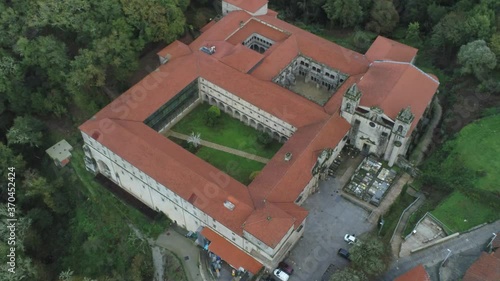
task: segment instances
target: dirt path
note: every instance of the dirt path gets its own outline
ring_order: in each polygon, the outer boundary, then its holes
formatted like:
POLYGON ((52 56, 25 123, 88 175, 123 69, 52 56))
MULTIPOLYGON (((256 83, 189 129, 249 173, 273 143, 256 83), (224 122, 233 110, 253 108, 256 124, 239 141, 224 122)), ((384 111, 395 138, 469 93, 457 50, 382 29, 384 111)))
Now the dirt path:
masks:
MULTIPOLYGON (((202 140, 201 140, 200 144, 207 147, 222 151, 242 157, 259 162, 266 164, 269 160, 269 159, 248 153, 235 149, 224 146, 214 143, 202 140)), ((168 132, 168 136, 170 136, 181 139, 186 140, 190 137, 190 136, 179 133, 172 131, 168 132)))

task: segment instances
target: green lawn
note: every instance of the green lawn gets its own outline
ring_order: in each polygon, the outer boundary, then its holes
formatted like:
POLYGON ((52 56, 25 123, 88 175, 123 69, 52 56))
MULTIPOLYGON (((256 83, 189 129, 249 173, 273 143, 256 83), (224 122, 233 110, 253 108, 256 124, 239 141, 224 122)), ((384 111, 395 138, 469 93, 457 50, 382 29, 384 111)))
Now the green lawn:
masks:
POLYGON ((475 201, 459 192, 455 191, 438 206, 435 210, 431 212, 432 214, 455 232, 459 232, 467 230, 482 223, 494 221, 500 218, 500 213, 492 208, 484 205, 479 202, 475 201))
POLYGON ((264 147, 257 142, 258 131, 244 124, 238 120, 233 118, 224 112, 221 112, 220 123, 214 128, 208 127, 205 123, 205 112, 209 109, 210 105, 204 103, 198 106, 191 112, 183 118, 171 129, 172 131, 189 135, 193 132, 201 134, 201 139, 256 155, 270 159, 281 148, 282 144, 277 141, 273 141, 268 147, 264 147))
POLYGON ((250 174, 255 171, 259 171, 264 168, 265 164, 228 153, 210 148, 206 147, 202 147, 197 151, 196 155, 200 158, 208 162, 220 170, 226 173, 230 176, 242 183, 246 185, 250 184, 251 180, 249 178, 250 174))
POLYGON ((454 148, 454 152, 460 155, 466 165, 471 169, 482 174, 476 183, 476 187, 488 191, 500 192, 500 186, 498 183, 500 179, 499 173, 500 169, 500 115, 495 115, 477 121, 468 125, 461 130, 458 136, 453 142, 454 148))

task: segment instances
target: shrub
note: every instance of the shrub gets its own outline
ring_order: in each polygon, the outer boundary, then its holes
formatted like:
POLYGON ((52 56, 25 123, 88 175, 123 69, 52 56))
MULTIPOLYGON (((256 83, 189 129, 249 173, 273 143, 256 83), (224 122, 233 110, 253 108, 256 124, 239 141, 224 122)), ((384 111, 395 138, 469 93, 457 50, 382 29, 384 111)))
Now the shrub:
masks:
POLYGON ((219 122, 221 113, 219 108, 215 106, 212 106, 207 110, 206 115, 206 122, 207 126, 211 127, 215 127, 218 123, 219 122))
POLYGON ((257 138, 258 143, 266 147, 270 144, 271 144, 273 140, 271 136, 271 135, 267 134, 269 133, 264 132, 260 132, 257 138))

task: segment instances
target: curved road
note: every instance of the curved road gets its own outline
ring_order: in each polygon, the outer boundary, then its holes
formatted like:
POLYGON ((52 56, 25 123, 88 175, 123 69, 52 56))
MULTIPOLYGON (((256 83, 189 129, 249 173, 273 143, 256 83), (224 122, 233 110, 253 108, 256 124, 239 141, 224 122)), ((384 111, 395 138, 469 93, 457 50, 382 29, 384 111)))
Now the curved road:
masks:
POLYGON ((482 250, 493 236, 492 234, 500 231, 500 220, 484 226, 480 228, 467 233, 461 234, 457 237, 442 243, 397 260, 391 264, 389 271, 380 279, 382 280, 391 281, 400 275, 420 264, 429 267, 434 266, 443 261, 448 253, 447 249, 451 249, 451 256, 473 249, 482 250))

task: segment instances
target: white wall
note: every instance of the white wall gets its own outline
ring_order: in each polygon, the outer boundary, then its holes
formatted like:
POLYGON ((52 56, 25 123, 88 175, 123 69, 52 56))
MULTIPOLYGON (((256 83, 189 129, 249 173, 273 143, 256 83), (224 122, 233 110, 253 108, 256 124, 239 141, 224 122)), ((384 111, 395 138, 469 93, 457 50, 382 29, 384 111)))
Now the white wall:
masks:
POLYGON ((220 101, 234 110, 237 110, 240 114, 239 120, 246 123, 248 125, 251 125, 250 120, 255 120, 257 125, 259 123, 270 130, 288 138, 296 131, 295 127, 269 113, 264 111, 235 95, 229 92, 209 81, 201 77, 199 81, 200 89, 200 94, 203 100, 209 102, 210 97, 214 98, 218 101, 220 101), (247 120, 244 116, 248 118, 247 120))
MULTIPOLYGON (((241 8, 226 2, 227 1, 222 1, 222 12, 224 16, 233 11, 243 10, 241 8)), ((260 8, 255 12, 245 11, 254 16, 264 15, 267 14, 268 6, 267 2, 265 5, 260 8)))

